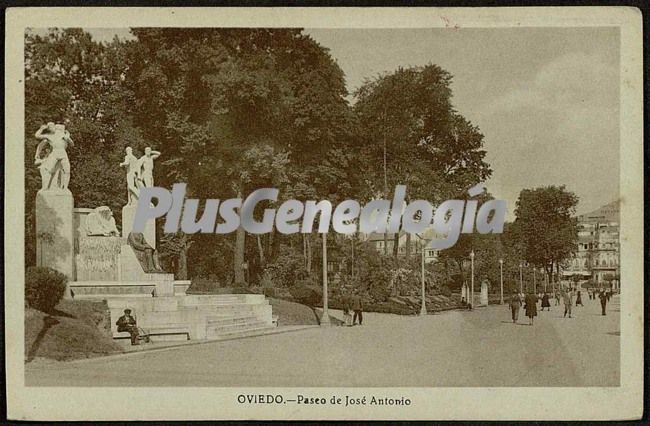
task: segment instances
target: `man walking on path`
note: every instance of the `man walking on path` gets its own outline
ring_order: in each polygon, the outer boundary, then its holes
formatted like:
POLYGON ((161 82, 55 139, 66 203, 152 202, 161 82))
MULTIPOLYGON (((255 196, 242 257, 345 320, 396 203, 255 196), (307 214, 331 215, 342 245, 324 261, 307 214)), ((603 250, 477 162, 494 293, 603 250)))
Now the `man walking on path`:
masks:
POLYGON ((519 296, 516 292, 513 292, 509 303, 509 306, 511 310, 511 314, 513 323, 516 323, 518 320, 518 316, 521 305, 521 300, 519 296))
POLYGON ((602 315, 605 316, 606 314, 606 309, 607 299, 608 299, 606 294, 604 293, 606 292, 601 291, 599 295, 602 312, 602 315))
POLYGON ((571 293, 567 290, 564 290, 562 296, 565 307, 564 315, 565 319, 568 313, 570 319, 571 317, 572 304, 573 302, 571 293))
POLYGON ((525 307, 526 316, 529 317, 529 325, 533 325, 533 321, 535 316, 537 316, 537 306, 536 306, 538 299, 537 295, 533 293, 528 293, 525 297, 525 304, 524 309, 525 307))
POLYGON ((354 311, 353 320, 353 325, 357 325, 356 324, 358 316, 359 321, 359 325, 362 325, 363 318, 362 313, 363 307, 360 295, 358 290, 355 290, 354 294, 351 301, 352 309, 354 311))

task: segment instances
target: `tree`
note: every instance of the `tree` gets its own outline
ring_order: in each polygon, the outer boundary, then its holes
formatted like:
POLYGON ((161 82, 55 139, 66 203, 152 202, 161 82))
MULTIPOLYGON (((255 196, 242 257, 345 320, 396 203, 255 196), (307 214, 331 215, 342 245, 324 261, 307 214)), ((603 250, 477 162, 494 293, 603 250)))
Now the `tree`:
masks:
MULTIPOLYGON (((334 200, 350 191, 351 154, 345 148, 351 132, 352 115, 345 99, 346 91, 342 72, 326 50, 299 29, 165 29, 132 29, 138 40, 129 45, 127 80, 136 97, 136 117, 145 138, 156 141, 165 155, 164 174, 158 181, 164 186, 180 181, 186 182, 188 195, 198 199, 245 197, 249 191, 268 185, 276 186, 285 195, 300 199, 324 198, 334 200)), ((224 242, 232 250, 233 280, 243 282, 242 262, 248 252, 246 241, 254 238, 256 254, 246 262, 261 271, 266 260, 277 255, 281 240, 294 240, 295 236, 286 237, 273 233, 263 236, 247 236, 242 228, 235 233, 233 244, 224 242)))
MULTIPOLYGON (((453 197, 458 197, 470 187, 488 178, 491 173, 489 165, 484 161, 483 136, 480 131, 454 109, 451 102, 451 74, 436 65, 430 64, 422 67, 399 68, 392 73, 379 76, 364 83, 355 94, 357 101, 354 108, 358 118, 360 136, 358 149, 365 162, 364 172, 368 181, 368 195, 389 197, 391 189, 398 184, 408 185, 407 199, 427 199, 435 203, 453 197)), ((394 256, 398 253, 398 235, 395 235, 394 256)))
POLYGON ((577 240, 578 232, 575 211, 579 198, 573 193, 566 190, 565 186, 548 186, 532 189, 525 189, 520 192, 515 211, 516 219, 513 226, 521 245, 524 259, 537 267, 543 267, 548 275, 550 281, 552 281, 553 268, 559 268, 559 264, 574 254, 577 249, 577 240))

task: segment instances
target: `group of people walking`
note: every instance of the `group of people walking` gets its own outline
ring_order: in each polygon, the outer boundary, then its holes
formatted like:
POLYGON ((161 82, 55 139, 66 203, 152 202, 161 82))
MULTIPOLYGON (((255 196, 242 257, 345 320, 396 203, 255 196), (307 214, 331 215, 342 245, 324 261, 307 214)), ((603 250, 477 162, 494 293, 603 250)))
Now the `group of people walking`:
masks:
POLYGON ((352 296, 344 298, 343 305, 343 310, 345 321, 345 326, 350 326, 357 325, 357 319, 360 326, 363 322, 363 305, 361 297, 358 290, 355 290, 352 296))
MULTIPOLYGON (((529 325, 533 325, 534 317, 537 316, 537 303, 541 300, 541 310, 547 309, 549 312, 551 307, 550 296, 547 292, 537 295, 531 292, 527 294, 521 293, 513 292, 509 304, 513 323, 518 323, 519 312, 522 306, 526 315, 529 319, 529 325)), ((562 301, 564 305, 564 318, 568 317, 572 319, 572 308, 574 304, 574 292, 575 292, 575 306, 583 306, 581 291, 574 291, 568 289, 564 289, 555 292, 554 296, 556 301, 556 307, 562 301)), ((606 315, 606 306, 612 295, 612 290, 600 290, 596 296, 596 291, 589 290, 589 298, 595 300, 597 296, 601 302, 602 315, 606 315)))

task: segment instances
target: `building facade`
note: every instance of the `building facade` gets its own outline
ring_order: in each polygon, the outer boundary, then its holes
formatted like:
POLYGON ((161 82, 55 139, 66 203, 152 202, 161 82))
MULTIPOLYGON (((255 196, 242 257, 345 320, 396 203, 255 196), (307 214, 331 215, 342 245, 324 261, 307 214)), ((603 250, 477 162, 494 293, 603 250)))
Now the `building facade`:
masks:
MULTIPOLYGON (((439 250, 433 249, 426 247, 433 236, 432 232, 425 232, 424 235, 425 240, 421 240, 418 236, 412 235, 410 244, 411 256, 418 257, 422 255, 422 250, 424 250, 425 263, 433 263, 437 258, 439 250)), ((366 235, 366 241, 372 244, 375 249, 378 253, 384 253, 393 254, 394 240, 394 234, 390 233, 386 234, 386 241, 384 241, 384 233, 372 233, 366 235), (386 251, 384 244, 388 247, 386 251)), ((398 256, 406 256, 407 236, 406 232, 400 231, 399 238, 398 256)))
POLYGON ((574 257, 563 270, 563 275, 567 277, 577 275, 597 283, 606 283, 611 277, 613 286, 617 286, 620 272, 619 229, 619 202, 613 202, 591 212, 578 217, 578 249, 574 257))

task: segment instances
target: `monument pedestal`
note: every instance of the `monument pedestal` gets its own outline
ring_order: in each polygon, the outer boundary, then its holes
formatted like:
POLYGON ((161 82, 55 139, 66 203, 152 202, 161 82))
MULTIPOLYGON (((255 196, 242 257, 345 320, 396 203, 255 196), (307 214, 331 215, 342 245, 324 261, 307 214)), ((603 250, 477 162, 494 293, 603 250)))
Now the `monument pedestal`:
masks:
POLYGON ((482 284, 481 288, 480 301, 480 305, 483 306, 487 306, 488 304, 488 286, 484 284, 482 284))
MULTIPOLYGON (((136 204, 132 205, 125 205, 122 210, 122 237, 127 238, 133 227, 133 225, 137 208, 136 204)), ((147 243, 154 248, 156 248, 156 239, 155 220, 149 220, 146 224, 143 234, 147 243)))
MULTIPOLYGON (((72 194, 69 190, 53 189, 55 190, 41 190, 37 192, 35 207, 35 215, 37 244, 36 249, 37 265, 52 268, 66 275, 70 281, 75 280, 74 255, 74 226, 73 216, 74 202, 72 194)), ((68 291, 65 297, 69 297, 68 291)))

